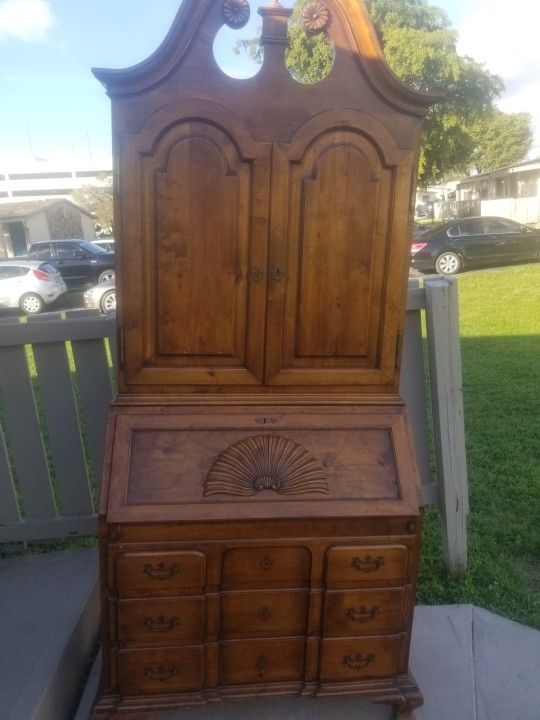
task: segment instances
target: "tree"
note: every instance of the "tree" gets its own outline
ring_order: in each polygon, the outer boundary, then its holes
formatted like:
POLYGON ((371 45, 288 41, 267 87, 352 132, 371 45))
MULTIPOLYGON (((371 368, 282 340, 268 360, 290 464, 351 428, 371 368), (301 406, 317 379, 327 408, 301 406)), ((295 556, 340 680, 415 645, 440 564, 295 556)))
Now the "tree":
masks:
MULTIPOLYGON (((493 103, 503 90, 503 81, 471 58, 459 56, 456 49, 457 35, 444 11, 423 0, 365 0, 389 66, 403 82, 420 91, 441 91, 444 96, 441 102, 431 108, 426 119, 419 163, 418 183, 423 186, 446 180, 453 176, 470 172, 477 158, 479 145, 472 129, 480 119, 495 113, 493 103)), ((333 64, 333 48, 324 34, 313 37, 304 32, 300 20, 302 11, 311 0, 296 0, 289 31, 290 47, 286 59, 287 65, 293 77, 304 82, 316 82, 327 75, 333 64)), ((256 59, 262 59, 257 40, 247 40, 237 44, 237 51, 244 48, 256 59)), ((509 146, 523 148, 525 143, 509 138, 509 146)), ((523 139, 522 129, 513 124, 517 134, 523 139)))
POLYGON ((474 142, 473 160, 476 170, 481 173, 514 164, 524 160, 532 144, 531 116, 527 113, 508 114, 494 108, 490 113, 478 119, 471 128, 471 136, 474 142))
POLYGON ((114 229, 113 198, 112 178, 104 178, 102 185, 86 185, 77 190, 72 193, 72 197, 73 201, 93 214, 96 218, 96 230, 104 234, 112 234, 114 229))

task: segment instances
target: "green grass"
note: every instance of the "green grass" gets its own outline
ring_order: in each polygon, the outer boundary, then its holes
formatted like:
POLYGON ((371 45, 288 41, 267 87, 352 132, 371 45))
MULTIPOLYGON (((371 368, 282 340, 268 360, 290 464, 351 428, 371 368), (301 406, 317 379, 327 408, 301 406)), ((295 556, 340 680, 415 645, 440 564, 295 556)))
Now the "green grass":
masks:
POLYGON ((440 537, 440 520, 438 510, 430 508, 427 514, 420 577, 418 600, 425 603, 473 603, 534 627, 540 627, 540 265, 527 265, 466 274, 458 278, 462 353, 465 423, 471 512, 469 519, 469 567, 460 579, 449 578, 443 568, 440 537))

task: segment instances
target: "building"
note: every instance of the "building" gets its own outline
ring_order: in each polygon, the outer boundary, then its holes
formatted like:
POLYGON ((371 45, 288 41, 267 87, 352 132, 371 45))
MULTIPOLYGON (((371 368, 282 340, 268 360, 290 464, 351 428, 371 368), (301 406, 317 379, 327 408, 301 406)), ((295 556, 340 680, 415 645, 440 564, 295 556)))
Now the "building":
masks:
POLYGON ((464 179, 457 184, 455 201, 435 203, 434 210, 436 219, 443 220, 455 217, 476 216, 501 216, 526 224, 540 224, 540 158, 528 161, 464 179))
POLYGON ((16 168, 9 168, 0 166, 0 204, 17 200, 29 200, 70 199, 72 193, 85 185, 103 185, 111 181, 112 175, 112 169, 105 167, 68 167, 65 163, 34 162, 18 163, 16 168))
POLYGON ((7 202, 0 203, 0 258, 12 257, 25 254, 30 244, 43 240, 77 238, 91 240, 95 239, 94 218, 92 214, 72 202, 62 199, 43 201, 7 202))

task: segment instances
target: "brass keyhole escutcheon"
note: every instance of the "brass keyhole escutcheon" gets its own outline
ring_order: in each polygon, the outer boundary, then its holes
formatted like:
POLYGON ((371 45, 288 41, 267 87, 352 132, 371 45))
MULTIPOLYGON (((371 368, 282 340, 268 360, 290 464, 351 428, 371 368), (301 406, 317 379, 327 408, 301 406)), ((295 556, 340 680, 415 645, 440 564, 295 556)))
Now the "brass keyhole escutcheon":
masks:
POLYGON ((268 659, 263 653, 257 657, 256 664, 257 669, 259 672, 259 677, 262 678, 268 666, 268 659))
POLYGON ((261 560, 261 567, 265 570, 269 570, 273 565, 273 560, 271 556, 267 555, 265 555, 261 560))
POLYGON ((272 277, 274 281, 274 282, 278 283, 282 282, 285 276, 284 270, 281 267, 277 266, 279 267, 275 267, 272 271, 272 277))
POLYGON ((257 612, 257 616, 261 621, 265 621, 269 620, 272 615, 272 612, 268 607, 264 606, 260 608, 259 608, 257 612))

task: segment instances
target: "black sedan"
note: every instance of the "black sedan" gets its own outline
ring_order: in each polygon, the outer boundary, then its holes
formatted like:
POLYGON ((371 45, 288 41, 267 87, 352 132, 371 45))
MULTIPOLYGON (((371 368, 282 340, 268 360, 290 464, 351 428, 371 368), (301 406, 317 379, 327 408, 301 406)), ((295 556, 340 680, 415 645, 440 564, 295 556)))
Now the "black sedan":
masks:
POLYGON ((540 260, 540 230, 533 229, 508 219, 497 217, 470 217, 458 219, 433 227, 415 239, 411 247, 411 267, 423 272, 435 271, 442 275, 453 275, 464 269, 511 263, 540 260))
POLYGON ((48 262, 57 268, 69 289, 82 289, 91 285, 113 279, 115 275, 115 252, 109 252, 91 242, 78 239, 65 239, 36 242, 29 247, 28 258, 48 262))

